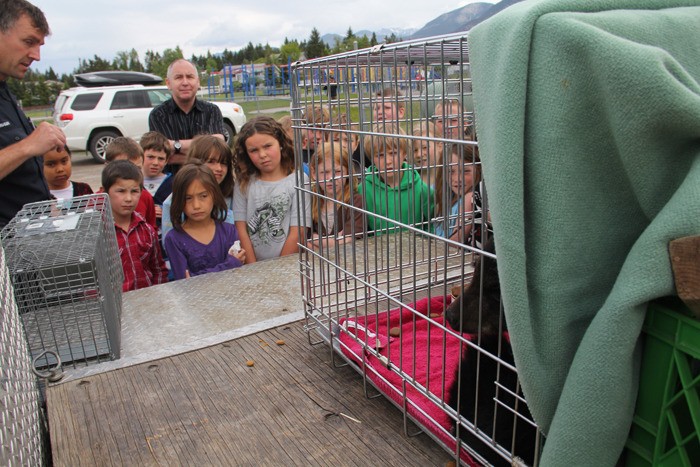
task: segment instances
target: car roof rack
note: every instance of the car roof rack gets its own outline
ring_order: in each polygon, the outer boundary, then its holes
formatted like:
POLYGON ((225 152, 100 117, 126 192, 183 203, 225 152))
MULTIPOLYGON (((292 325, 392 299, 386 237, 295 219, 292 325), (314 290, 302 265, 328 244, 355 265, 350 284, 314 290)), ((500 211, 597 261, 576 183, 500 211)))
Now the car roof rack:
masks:
POLYGON ((74 77, 76 84, 83 87, 96 87, 126 85, 150 85, 161 84, 164 80, 159 76, 149 73, 130 71, 98 71, 94 72, 76 74, 74 77))

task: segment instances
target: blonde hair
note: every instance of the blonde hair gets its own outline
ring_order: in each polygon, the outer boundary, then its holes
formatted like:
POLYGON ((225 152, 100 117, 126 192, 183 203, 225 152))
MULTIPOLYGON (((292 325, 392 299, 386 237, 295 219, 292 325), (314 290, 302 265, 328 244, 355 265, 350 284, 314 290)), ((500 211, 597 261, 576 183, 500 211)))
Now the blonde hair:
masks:
POLYGON ((384 88, 376 93, 377 100, 380 101, 385 100, 392 103, 396 105, 397 110, 400 109, 405 109, 405 103, 403 99, 404 95, 402 91, 389 88, 384 88), (393 97, 394 99, 390 100, 388 99, 393 97))
MULTIPOLYGON (((421 124, 413 128, 412 136, 424 137, 420 139, 414 139, 411 144, 412 152, 409 158, 409 162, 411 165, 415 165, 415 154, 418 150, 418 148, 423 142, 425 138, 441 138, 442 134, 437 129, 434 123, 430 122, 422 122, 421 124)), ((437 143, 433 142, 435 148, 437 147, 437 143)))
POLYGON ((449 107, 450 109, 454 106, 456 106, 457 110, 456 114, 449 114, 452 115, 462 115, 462 106, 458 99, 447 99, 446 100, 438 102, 435 106, 433 113, 434 116, 438 114, 438 109, 440 112, 440 116, 447 117, 443 114, 445 107, 449 107))
POLYGON ((424 121, 419 125, 413 128, 412 135, 417 136, 442 137, 441 132, 439 132, 433 122, 424 121))
POLYGON ((397 125, 390 124, 382 125, 375 130, 378 132, 391 134, 397 136, 379 136, 371 134, 366 135, 363 141, 363 146, 365 153, 365 157, 373 158, 376 155, 385 153, 389 149, 396 149, 404 154, 408 154, 410 149, 407 138, 401 136, 406 136, 406 132, 402 128, 397 125))
POLYGON ((464 126, 458 139, 471 140, 475 141, 476 139, 475 130, 473 120, 473 113, 464 111, 462 103, 457 99, 448 99, 437 103, 433 112, 433 117, 436 122, 441 117, 444 119, 453 118, 457 118, 461 124, 463 121, 464 126), (452 112, 444 116, 444 111, 447 106, 452 112), (451 110, 455 108, 456 112, 451 110))
MULTIPOLYGON (((478 146, 469 144, 454 144, 444 154, 450 156, 454 155, 460 158, 464 164, 473 164, 473 185, 470 190, 481 182, 481 166, 478 146)), ((443 192, 445 184, 445 172, 449 173, 451 161, 445 163, 441 160, 438 166, 435 187, 435 214, 447 216, 452 205, 457 201, 459 196, 450 190, 449 193, 449 204, 446 204, 443 198, 443 192)))
POLYGON ((330 126, 334 131, 330 132, 329 140, 334 140, 335 136, 342 133, 346 133, 348 140, 354 144, 358 139, 358 135, 354 133, 348 133, 348 130, 353 131, 359 130, 359 125, 353 122, 346 114, 342 113, 338 113, 332 118, 330 126))
POLYGON ((106 162, 113 162, 118 156, 125 155, 129 161, 133 162, 136 161, 143 161, 144 155, 143 149, 141 147, 136 141, 131 138, 122 136, 113 139, 107 146, 105 150, 105 158, 106 162))
POLYGON ((303 116, 303 123, 307 125, 314 126, 321 126, 326 124, 330 122, 330 114, 328 109, 324 107, 316 105, 309 105, 304 109, 303 116))
POLYGON ((279 123, 290 138, 293 142, 294 138, 292 123, 293 123, 292 118, 290 115, 285 115, 278 119, 278 123, 279 123))
MULTIPOLYGON (((314 177, 317 178, 319 164, 328 158, 332 157, 334 167, 340 166, 344 169, 346 177, 343 186, 343 192, 341 201, 347 204, 351 204, 352 198, 356 191, 357 185, 355 178, 350 176, 350 159, 347 151, 340 143, 334 142, 326 142, 314 153, 310 161, 309 168, 314 177)), ((312 219, 315 223, 319 223, 319 217, 321 209, 325 205, 326 200, 320 196, 313 196, 311 208, 312 219)), ((312 191, 321 195, 318 183, 312 183, 312 191)))

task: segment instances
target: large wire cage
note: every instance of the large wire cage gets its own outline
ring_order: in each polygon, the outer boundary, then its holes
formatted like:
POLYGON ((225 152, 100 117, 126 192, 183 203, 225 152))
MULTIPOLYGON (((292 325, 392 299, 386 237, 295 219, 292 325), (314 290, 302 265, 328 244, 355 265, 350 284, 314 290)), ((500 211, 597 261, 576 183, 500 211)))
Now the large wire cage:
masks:
POLYGON ((85 365, 119 358, 121 323, 121 289, 123 277, 109 201, 106 193, 63 200, 27 204, 0 233, 2 243, 20 317, 22 321, 30 352, 37 368, 49 368, 58 364, 85 365))
POLYGON ((309 195, 314 234, 301 251, 301 278, 310 344, 329 344, 333 365, 351 365, 362 374, 367 397, 382 393, 403 412, 406 435, 410 434, 410 420, 464 464, 537 464, 542 440, 520 389, 502 309, 489 218, 488 198, 482 178, 474 121, 467 34, 459 34, 380 46, 297 63, 293 66, 292 127, 297 164, 310 178, 300 191, 309 195))
POLYGON ((43 443, 45 433, 40 404, 40 394, 36 377, 33 372, 31 360, 15 302, 9 273, 6 266, 4 252, 0 248, 0 465, 7 466, 43 465, 45 461, 43 443))

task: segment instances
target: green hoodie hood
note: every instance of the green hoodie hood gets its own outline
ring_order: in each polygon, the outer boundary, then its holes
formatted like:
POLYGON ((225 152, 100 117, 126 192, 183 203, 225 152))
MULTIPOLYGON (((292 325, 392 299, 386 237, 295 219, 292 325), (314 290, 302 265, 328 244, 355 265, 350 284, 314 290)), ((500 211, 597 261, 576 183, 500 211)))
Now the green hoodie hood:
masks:
MULTIPOLYGON (((401 167, 403 174, 400 184, 395 187, 389 187, 381 177, 379 171, 373 166, 367 170, 364 181, 358 186, 358 191, 364 195, 368 211, 388 218, 403 224, 413 225, 429 232, 434 209, 434 201, 432 189, 422 181, 419 174, 408 163, 403 163, 401 167)), ((395 222, 391 222, 371 215, 367 215, 368 228, 378 234, 392 232, 401 227, 395 222)))

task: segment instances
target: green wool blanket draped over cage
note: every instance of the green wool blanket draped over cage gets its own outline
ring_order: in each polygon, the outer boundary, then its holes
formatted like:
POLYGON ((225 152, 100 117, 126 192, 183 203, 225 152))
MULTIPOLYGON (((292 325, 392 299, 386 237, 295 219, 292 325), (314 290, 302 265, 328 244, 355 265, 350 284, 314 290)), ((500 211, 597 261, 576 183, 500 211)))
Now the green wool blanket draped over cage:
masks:
POLYGON ((547 436, 542 465, 614 465, 622 452, 635 407, 641 345, 640 332, 649 300, 676 293, 668 253, 669 240, 700 233, 700 9, 697 1, 560 0, 520 2, 474 28, 468 35, 478 139, 494 227, 504 305, 514 353, 531 411, 547 436))

